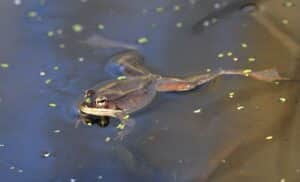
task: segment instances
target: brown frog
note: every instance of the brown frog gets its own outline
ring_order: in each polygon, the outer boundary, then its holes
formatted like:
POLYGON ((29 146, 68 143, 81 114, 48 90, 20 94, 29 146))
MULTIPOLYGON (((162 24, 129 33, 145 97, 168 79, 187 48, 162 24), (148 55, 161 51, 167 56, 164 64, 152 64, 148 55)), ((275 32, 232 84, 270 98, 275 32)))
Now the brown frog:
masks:
POLYGON ((96 86, 86 91, 85 90, 84 99, 79 105, 79 110, 82 115, 87 116, 91 116, 95 118, 100 118, 100 126, 107 126, 110 117, 119 119, 121 123, 118 128, 122 130, 118 134, 117 138, 122 139, 133 129, 135 121, 128 115, 143 108, 149 104, 154 98, 157 92, 176 92, 189 91, 218 77, 224 75, 237 75, 249 77, 258 80, 269 82, 283 80, 287 80, 289 78, 281 77, 275 69, 268 69, 259 71, 243 70, 222 70, 222 69, 204 74, 181 78, 169 77, 165 77, 152 73, 143 66, 143 57, 136 51, 129 51, 121 52, 111 58, 106 67, 106 70, 111 74, 116 77, 116 79, 101 85, 96 86))

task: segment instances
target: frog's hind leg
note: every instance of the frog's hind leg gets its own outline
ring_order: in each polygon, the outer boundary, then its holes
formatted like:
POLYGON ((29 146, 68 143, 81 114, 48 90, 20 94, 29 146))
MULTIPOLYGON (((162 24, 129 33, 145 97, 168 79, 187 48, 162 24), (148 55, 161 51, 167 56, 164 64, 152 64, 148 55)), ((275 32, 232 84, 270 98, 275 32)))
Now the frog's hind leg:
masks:
POLYGON ((121 52, 115 55, 111 58, 110 59, 106 66, 105 70, 111 74, 111 75, 115 77, 122 76, 141 76, 151 74, 149 70, 143 66, 143 60, 144 60, 143 56, 136 51, 134 50, 131 50, 127 51, 121 52))
POLYGON ((220 69, 220 70, 214 72, 183 78, 175 78, 163 77, 159 79, 156 88, 157 91, 166 92, 186 91, 191 90, 199 86, 209 82, 218 77, 224 75, 238 75, 252 78, 258 80, 269 82, 277 81, 282 80, 289 80, 288 78, 280 76, 276 69, 269 69, 253 72, 250 70, 224 70, 220 69))

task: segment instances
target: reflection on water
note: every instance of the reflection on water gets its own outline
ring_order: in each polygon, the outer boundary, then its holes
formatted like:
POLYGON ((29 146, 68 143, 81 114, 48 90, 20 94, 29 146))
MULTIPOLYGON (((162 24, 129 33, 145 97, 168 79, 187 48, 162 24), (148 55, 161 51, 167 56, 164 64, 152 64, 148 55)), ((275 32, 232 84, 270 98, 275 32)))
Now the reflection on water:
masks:
POLYGON ((295 82, 285 82, 270 84, 228 76, 223 77, 192 92, 182 93, 160 94, 149 107, 133 115, 138 124, 133 132, 122 143, 111 139, 116 133, 117 122, 113 121, 105 128, 83 125, 75 128, 77 112, 75 106, 83 91, 99 82, 110 79, 104 71, 104 66, 111 55, 124 49, 123 45, 112 48, 94 48, 80 42, 95 34, 133 46, 140 37, 147 38, 147 43, 136 47, 146 57, 145 61, 153 71, 167 75, 186 76, 219 68, 247 68, 255 70, 272 67, 276 67, 283 74, 298 79, 299 61, 297 51, 289 51, 299 45, 297 14, 299 5, 294 0, 292 6, 273 1, 258 1, 258 7, 264 6, 264 11, 258 10, 255 15, 246 13, 221 13, 216 22, 209 24, 205 31, 192 31, 198 22, 215 11, 223 12, 222 8, 234 1, 220 1, 218 6, 209 1, 144 1, 92 0, 82 1, 60 0, 46 1, 32 0, 28 1, 1 1, 0 21, 2 25, 1 41, 0 94, 0 178, 10 181, 199 181, 209 176, 208 181, 299 181, 299 145, 297 144, 299 135, 299 85, 295 82), (81 24, 84 29, 74 32, 72 25, 81 24), (182 22, 182 28, 176 28, 177 22, 182 22), (283 16, 289 23, 281 24, 283 16), (199 114, 192 111, 201 107, 199 114), (256 61, 248 61, 249 57, 254 57, 256 61), (222 59, 218 58, 219 53, 223 53, 222 59))

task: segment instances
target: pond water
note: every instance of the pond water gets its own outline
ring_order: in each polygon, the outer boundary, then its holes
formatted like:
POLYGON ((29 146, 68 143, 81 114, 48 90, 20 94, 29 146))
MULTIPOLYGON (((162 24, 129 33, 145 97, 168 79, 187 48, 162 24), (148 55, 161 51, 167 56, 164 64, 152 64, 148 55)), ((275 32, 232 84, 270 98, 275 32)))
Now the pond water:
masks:
POLYGON ((251 69, 256 70, 274 67, 282 74, 295 80, 299 79, 300 58, 299 53, 300 27, 298 21, 300 4, 296 1, 279 1, 271 0, 259 1, 249 0, 245 4, 238 1, 221 0, 217 2, 194 0, 51 0, 2 0, 0 4, 1 45, 0 54, 0 179, 7 181, 201 181, 223 182, 242 181, 300 181, 300 161, 298 140, 300 136, 300 113, 299 96, 300 86, 298 81, 292 81, 276 83, 266 83, 234 76, 224 76, 191 92, 179 93, 162 93, 146 108, 132 115, 137 124, 133 131, 122 141, 113 140, 117 132, 118 121, 114 121, 106 128, 82 125, 76 128, 76 104, 85 90, 103 81, 111 79, 104 69, 106 63, 113 54, 129 49, 137 49, 145 58, 145 63, 149 69, 156 73, 171 76, 188 76, 220 68, 229 69, 251 69))

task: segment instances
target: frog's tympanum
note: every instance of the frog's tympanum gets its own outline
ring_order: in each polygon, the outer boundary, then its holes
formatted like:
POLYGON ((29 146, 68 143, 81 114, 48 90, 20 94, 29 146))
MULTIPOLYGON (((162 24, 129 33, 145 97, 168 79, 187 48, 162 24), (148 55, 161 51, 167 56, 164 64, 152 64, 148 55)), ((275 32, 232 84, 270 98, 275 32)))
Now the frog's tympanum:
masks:
POLYGON ((141 109, 149 104, 155 96, 157 92, 176 92, 189 91, 218 77, 224 75, 237 75, 244 76, 258 80, 269 82, 288 79, 284 77, 281 77, 275 69, 268 69, 259 71, 243 70, 223 70, 221 69, 207 73, 193 76, 180 78, 170 77, 165 77, 152 73, 142 65, 143 57, 136 51, 125 51, 113 56, 106 66, 107 71, 116 78, 116 79, 105 84, 85 91, 84 95, 84 99, 79 105, 80 113, 89 119, 89 124, 97 123, 99 125, 103 127, 108 125, 110 117, 119 119, 121 122, 120 131, 118 134, 118 139, 123 139, 131 130, 134 126, 134 120, 128 116, 130 114, 141 109))

